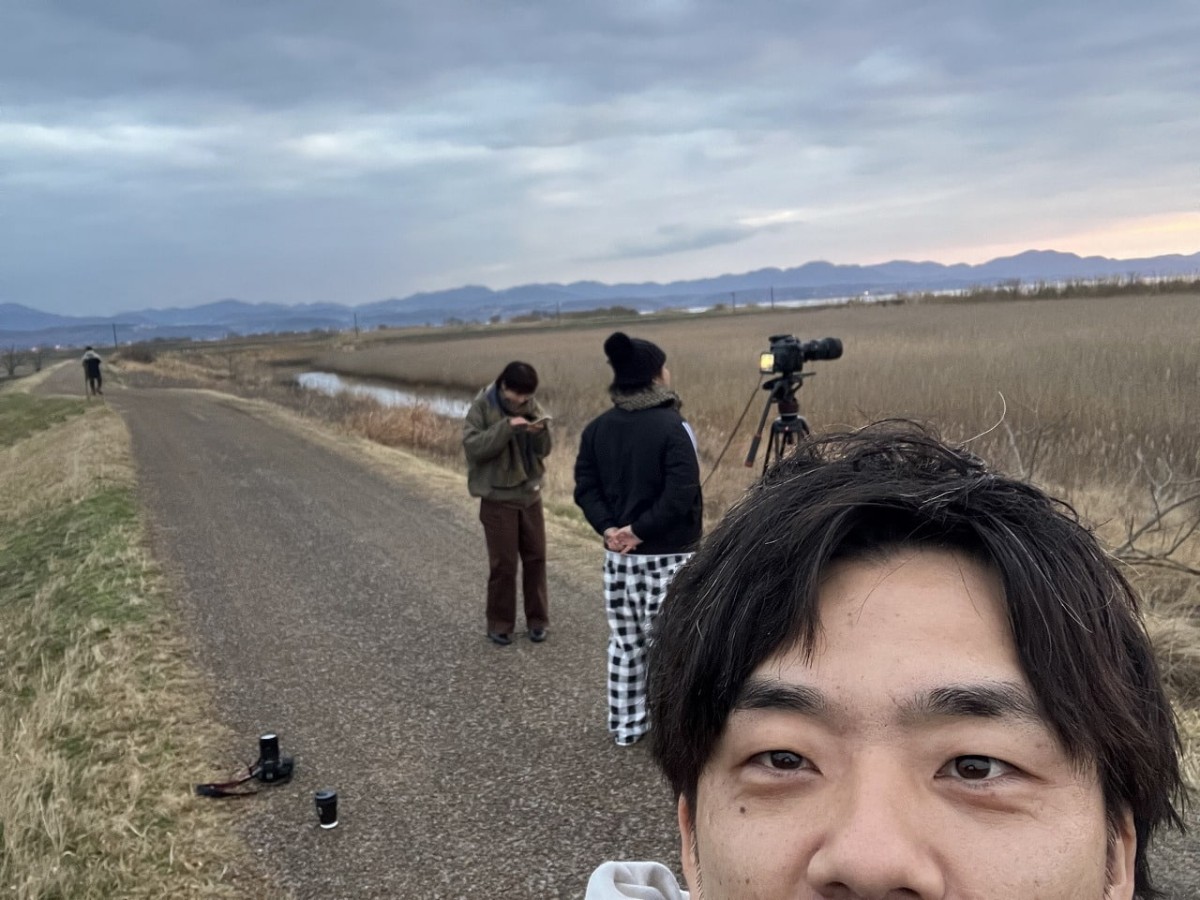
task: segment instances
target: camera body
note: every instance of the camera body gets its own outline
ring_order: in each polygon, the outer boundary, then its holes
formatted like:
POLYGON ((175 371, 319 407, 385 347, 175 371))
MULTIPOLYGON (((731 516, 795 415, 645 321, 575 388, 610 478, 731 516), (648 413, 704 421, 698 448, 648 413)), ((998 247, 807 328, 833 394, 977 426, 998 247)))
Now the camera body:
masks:
POLYGON ((273 733, 261 735, 259 740, 260 756, 253 770, 255 778, 265 783, 276 783, 290 780, 294 770, 294 758, 280 755, 278 736, 273 733))
POLYGON ((799 371, 806 361, 839 359, 844 349, 841 340, 831 337, 802 341, 793 335, 783 334, 769 337, 770 350, 760 355, 760 373, 765 374, 775 373, 787 376, 799 371))
POLYGON ((294 758, 286 756, 271 760, 261 760, 255 776, 264 783, 275 783, 290 780, 294 771, 294 758))

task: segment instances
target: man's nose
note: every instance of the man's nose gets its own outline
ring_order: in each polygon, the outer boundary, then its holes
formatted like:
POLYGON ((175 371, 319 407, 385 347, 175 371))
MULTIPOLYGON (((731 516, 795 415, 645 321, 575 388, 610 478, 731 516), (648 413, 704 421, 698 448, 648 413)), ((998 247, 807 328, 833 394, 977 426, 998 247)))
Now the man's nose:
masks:
POLYGON ((820 897, 835 900, 937 900, 946 896, 945 876, 934 849, 937 840, 931 832, 936 827, 927 786, 912 772, 876 753, 855 761, 836 785, 821 819, 824 823, 817 849, 810 859, 807 875, 811 887, 820 897))

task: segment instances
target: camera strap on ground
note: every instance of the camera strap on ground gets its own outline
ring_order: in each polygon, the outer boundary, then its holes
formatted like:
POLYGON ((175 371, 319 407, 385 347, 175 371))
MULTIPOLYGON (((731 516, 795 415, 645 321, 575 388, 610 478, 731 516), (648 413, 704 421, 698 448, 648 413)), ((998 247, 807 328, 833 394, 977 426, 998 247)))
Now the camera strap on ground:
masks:
POLYGON ((199 784, 195 785, 195 794, 202 797, 219 798, 229 798, 251 796, 259 792, 255 790, 236 790, 254 779, 254 766, 249 766, 247 770, 247 774, 240 778, 228 781, 199 784))

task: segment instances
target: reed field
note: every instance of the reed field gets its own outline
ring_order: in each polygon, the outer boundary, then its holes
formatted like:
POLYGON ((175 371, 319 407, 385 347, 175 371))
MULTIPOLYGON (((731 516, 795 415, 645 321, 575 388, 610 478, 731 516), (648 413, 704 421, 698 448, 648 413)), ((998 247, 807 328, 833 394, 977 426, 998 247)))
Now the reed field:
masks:
MULTIPOLYGON (((719 515, 759 471, 742 465, 767 395, 758 389, 757 358, 771 334, 790 333, 804 339, 833 335, 845 342, 841 360, 806 363, 805 371, 815 373, 798 393, 802 412, 816 431, 858 426, 881 417, 911 417, 934 424, 947 438, 965 440, 986 459, 1072 497, 1098 521, 1113 519, 1141 502, 1151 482, 1169 469, 1180 480, 1200 473, 1200 296, 1151 296, 992 303, 874 305, 738 315, 651 317, 610 327, 546 328, 511 334, 499 331, 326 351, 311 358, 313 368, 436 389, 468 398, 513 358, 534 363, 544 385, 538 394, 555 416, 556 460, 551 463, 549 495, 570 496, 572 455, 584 424, 609 405, 606 389, 610 376, 600 345, 615 326, 659 343, 699 440, 709 513, 719 515), (749 401, 747 416, 715 473, 712 468, 749 401)), ((457 423, 445 423, 443 454, 448 460, 461 457, 457 423)))
MULTIPOLYGON (((342 421, 384 443, 410 447, 463 467, 459 423, 420 409, 387 409, 363 400, 322 398, 287 386, 292 372, 311 368, 468 399, 514 358, 531 362, 540 373, 542 402, 553 413, 556 450, 548 463, 547 501, 569 511, 574 453, 584 424, 609 405, 606 389, 611 375, 601 348, 606 335, 617 328, 659 342, 699 442, 708 520, 718 518, 760 471, 765 445, 751 469, 742 465, 768 395, 758 388, 757 359, 772 334, 841 338, 845 349, 841 360, 808 362, 803 371, 813 373, 796 395, 813 431, 853 428, 879 418, 906 417, 930 423, 949 439, 960 440, 1001 469, 1031 479, 1072 502, 1115 547, 1152 516, 1155 490, 1160 504, 1184 495, 1200 470, 1200 294, 988 302, 867 304, 799 311, 740 310, 735 314, 700 315, 670 314, 579 326, 373 333, 356 343, 343 334, 320 344, 248 344, 239 350, 190 349, 156 361, 157 372, 186 381, 200 379, 245 393, 264 394, 342 421)), ((1169 535, 1169 531, 1143 534, 1143 546, 1169 535)), ((1191 511, 1181 508, 1167 526, 1191 511)))
POLYGON ((409 448, 463 469, 460 423, 422 408, 388 409, 366 400, 323 397, 288 385, 293 374, 307 367, 467 400, 514 358, 533 363, 541 377, 539 397, 554 417, 555 450, 549 460, 545 496, 550 511, 580 519, 572 500, 574 455, 585 423, 609 406, 607 388, 611 375, 601 348, 606 335, 618 329, 659 343, 698 439, 708 522, 713 523, 761 471, 765 442, 753 467, 742 464, 767 399, 756 366, 771 334, 793 334, 803 340, 834 335, 845 343, 842 359, 807 363, 803 371, 814 373, 796 395, 814 432, 857 427, 881 418, 908 417, 930 424, 949 440, 962 441, 1003 471, 1032 480, 1071 503, 1119 556, 1144 563, 1128 570, 1148 601, 1147 618, 1190 735, 1200 735, 1200 535, 1192 530, 1200 518, 1200 293, 852 305, 804 310, 739 309, 696 315, 671 313, 603 322, 484 327, 332 336, 325 344, 249 343, 239 351, 191 349, 157 361, 159 376, 204 377, 234 391, 269 397, 387 444, 409 448))

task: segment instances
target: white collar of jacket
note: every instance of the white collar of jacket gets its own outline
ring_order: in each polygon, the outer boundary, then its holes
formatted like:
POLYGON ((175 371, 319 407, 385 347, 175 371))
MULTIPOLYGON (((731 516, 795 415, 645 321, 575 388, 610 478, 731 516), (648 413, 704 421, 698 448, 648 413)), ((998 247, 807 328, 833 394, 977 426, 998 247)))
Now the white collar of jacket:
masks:
POLYGON ((593 873, 587 885, 585 900, 688 900, 689 893, 681 889, 670 869, 660 863, 648 861, 609 861, 600 865, 593 873))

